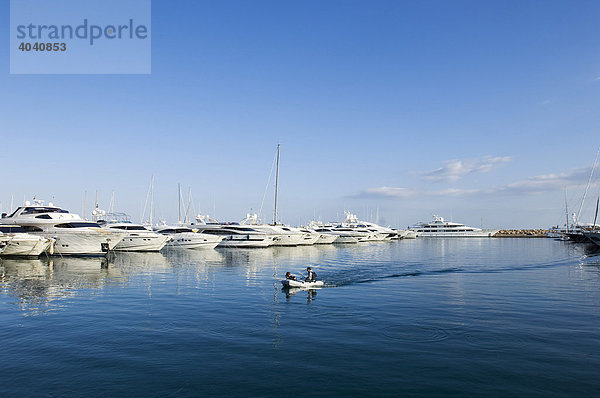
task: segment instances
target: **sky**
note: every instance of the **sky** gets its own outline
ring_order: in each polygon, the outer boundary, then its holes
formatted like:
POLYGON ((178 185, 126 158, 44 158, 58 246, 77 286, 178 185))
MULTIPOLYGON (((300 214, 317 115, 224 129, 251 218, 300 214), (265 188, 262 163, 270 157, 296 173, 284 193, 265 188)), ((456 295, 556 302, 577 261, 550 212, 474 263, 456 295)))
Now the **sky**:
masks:
MULTIPOLYGON (((274 161, 277 144, 281 144, 279 191, 279 221, 297 226, 315 218, 328 221, 342 218, 345 210, 384 225, 405 227, 438 215, 470 225, 488 228, 545 228, 565 222, 565 190, 569 212, 577 212, 599 147, 600 92, 600 1, 366 1, 362 0, 244 1, 152 0, 151 74, 31 75, 10 74, 9 50, 0 52, 0 145, 3 168, 0 197, 3 212, 35 196, 88 217, 97 197, 99 206, 107 210, 114 192, 115 209, 140 221, 154 175, 154 218, 174 223, 178 216, 178 183, 190 212, 208 214, 222 221, 239 221, 248 213, 260 213, 264 222, 273 221, 274 161)), ((591 222, 600 188, 600 170, 596 170, 580 218, 591 222)), ((9 6, 6 0, 0 9, 6 27, 0 28, 0 42, 10 45, 9 6)))

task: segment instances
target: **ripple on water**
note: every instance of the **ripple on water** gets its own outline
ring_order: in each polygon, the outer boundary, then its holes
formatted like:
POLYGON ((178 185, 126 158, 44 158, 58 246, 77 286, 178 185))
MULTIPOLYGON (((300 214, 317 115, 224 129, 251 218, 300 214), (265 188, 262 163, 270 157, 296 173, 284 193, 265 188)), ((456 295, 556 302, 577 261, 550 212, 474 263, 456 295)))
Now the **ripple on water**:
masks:
POLYGON ((449 331, 442 327, 433 325, 415 324, 400 324, 389 326, 383 329, 383 334, 388 338, 404 342, 431 343, 446 340, 450 335, 449 331))

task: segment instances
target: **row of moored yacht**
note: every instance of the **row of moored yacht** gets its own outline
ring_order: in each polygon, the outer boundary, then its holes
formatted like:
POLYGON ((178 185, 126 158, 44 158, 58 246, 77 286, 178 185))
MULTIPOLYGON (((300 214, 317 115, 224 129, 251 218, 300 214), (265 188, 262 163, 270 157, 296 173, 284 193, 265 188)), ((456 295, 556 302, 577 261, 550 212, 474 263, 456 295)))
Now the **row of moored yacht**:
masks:
POLYGON ((154 227, 133 223, 123 214, 107 213, 95 208, 92 221, 88 221, 51 203, 44 205, 43 201, 35 200, 33 204, 28 202, 0 220, 0 256, 38 256, 45 253, 51 255, 103 255, 112 251, 128 251, 155 252, 167 247, 194 249, 222 247, 246 247, 295 246, 320 244, 369 242, 418 237, 415 232, 382 227, 376 224, 358 221, 357 217, 347 212, 345 222, 333 224, 311 223, 308 227, 298 228, 282 225, 260 224, 256 215, 249 215, 240 223, 220 223, 207 216, 196 216, 196 222, 188 225, 169 226, 165 224, 154 227))

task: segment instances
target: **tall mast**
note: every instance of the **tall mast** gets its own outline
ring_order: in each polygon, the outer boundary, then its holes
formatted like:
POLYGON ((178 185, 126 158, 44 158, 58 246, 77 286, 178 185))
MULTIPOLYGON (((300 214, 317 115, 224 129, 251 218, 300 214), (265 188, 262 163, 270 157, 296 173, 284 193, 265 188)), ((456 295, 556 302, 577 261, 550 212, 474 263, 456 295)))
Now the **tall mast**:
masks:
POLYGON ((565 204, 566 222, 566 232, 569 233, 569 217, 568 212, 567 195, 567 188, 565 188, 565 204))
POLYGON ((153 224, 153 197, 154 181, 154 177, 152 174, 151 187, 150 208, 150 213, 149 218, 150 226, 154 225, 153 224))
POLYGON ((277 210, 278 190, 278 186, 279 170, 280 150, 280 144, 278 144, 277 149, 277 154, 276 171, 276 175, 275 194, 274 213, 274 217, 273 224, 277 224, 277 210))
POLYGON ((190 222, 190 215, 191 197, 191 186, 189 186, 188 189, 188 202, 185 214, 185 222, 189 224, 190 222))
POLYGON ((182 224, 181 223, 181 188, 179 183, 178 185, 178 225, 182 224))
POLYGON ((594 223, 592 229, 593 230, 595 230, 596 226, 596 224, 598 213, 598 207, 600 203, 600 196, 597 200, 595 215, 594 219, 594 223))

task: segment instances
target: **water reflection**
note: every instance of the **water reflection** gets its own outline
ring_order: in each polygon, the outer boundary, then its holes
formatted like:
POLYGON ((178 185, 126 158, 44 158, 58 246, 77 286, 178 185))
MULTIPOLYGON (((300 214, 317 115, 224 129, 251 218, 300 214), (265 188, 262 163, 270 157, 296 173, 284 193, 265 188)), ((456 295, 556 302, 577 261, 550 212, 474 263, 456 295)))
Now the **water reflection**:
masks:
POLYGON ((82 288, 89 288, 96 289, 105 285, 110 277, 111 270, 108 266, 107 259, 101 258, 58 258, 22 259, 1 259, 0 264, 1 271, 0 287, 2 291, 15 298, 22 311, 44 311, 59 307, 59 305, 53 303, 74 295, 82 288))
POLYGON ((313 301, 313 300, 317 295, 317 289, 289 288, 282 288, 281 291, 285 293, 286 299, 289 300, 293 297, 292 296, 300 295, 304 294, 305 291, 307 295, 307 302, 309 303, 313 301))

